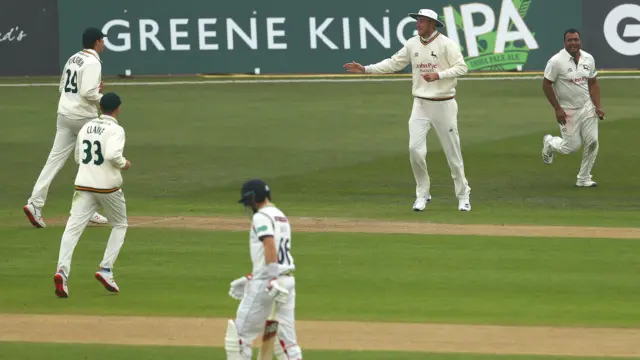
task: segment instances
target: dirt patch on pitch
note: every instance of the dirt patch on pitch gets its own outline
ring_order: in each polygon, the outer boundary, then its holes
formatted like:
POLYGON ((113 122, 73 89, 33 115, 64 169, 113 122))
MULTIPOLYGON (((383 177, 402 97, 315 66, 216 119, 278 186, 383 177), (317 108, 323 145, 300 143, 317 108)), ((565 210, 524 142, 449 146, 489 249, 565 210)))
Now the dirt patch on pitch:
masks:
MULTIPOLYGON (((412 234, 435 235, 472 235, 495 236, 536 237, 600 238, 621 239, 640 239, 640 228, 616 228, 594 227, 560 226, 508 225, 486 224, 448 224, 357 219, 327 218, 291 217, 290 221, 294 232, 326 232, 359 233, 412 234)), ((134 216, 129 218, 130 227, 157 228, 170 228, 221 231, 248 231, 250 224, 250 219, 212 216, 208 217, 158 217, 134 216)), ((50 218, 47 223, 51 225, 64 225, 67 218, 50 218)))
MULTIPOLYGON (((607 329, 454 325, 348 322, 298 321, 297 325, 300 345, 307 350, 358 350, 381 351, 449 352, 458 353, 562 355, 569 356, 610 356, 625 357, 640 356, 640 329, 607 329)), ((0 314, 0 341, 119 344, 124 345, 203 346, 222 347, 227 320, 211 318, 122 317, 0 314)))

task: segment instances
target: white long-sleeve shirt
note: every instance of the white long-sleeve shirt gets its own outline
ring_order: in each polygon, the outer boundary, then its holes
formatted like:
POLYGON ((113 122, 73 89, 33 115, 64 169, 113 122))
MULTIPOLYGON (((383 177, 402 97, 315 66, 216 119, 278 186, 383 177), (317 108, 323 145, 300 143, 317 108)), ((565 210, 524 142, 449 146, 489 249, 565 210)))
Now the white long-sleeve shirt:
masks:
POLYGON ((112 116, 103 115, 87 123, 79 130, 75 151, 75 159, 79 166, 75 181, 76 190, 103 193, 115 192, 119 189, 123 181, 121 173, 121 169, 125 166, 127 161, 123 154, 125 142, 125 131, 112 116))
POLYGON ((402 70, 408 65, 412 64, 413 83, 412 92, 414 97, 427 98, 445 98, 455 96, 456 92, 457 78, 466 74, 468 69, 458 45, 453 41, 439 32, 435 32, 425 43, 419 36, 415 36, 406 41, 405 45, 393 56, 378 63, 365 66, 365 72, 375 74, 393 73, 402 70), (428 83, 422 76, 427 73, 439 73, 440 80, 428 83))
POLYGON ((60 97, 58 108, 58 113, 70 119, 76 120, 96 118, 98 115, 97 105, 98 106, 103 95, 98 91, 101 81, 102 65, 98 53, 90 49, 85 49, 70 57, 65 65, 62 73, 59 87, 60 97))

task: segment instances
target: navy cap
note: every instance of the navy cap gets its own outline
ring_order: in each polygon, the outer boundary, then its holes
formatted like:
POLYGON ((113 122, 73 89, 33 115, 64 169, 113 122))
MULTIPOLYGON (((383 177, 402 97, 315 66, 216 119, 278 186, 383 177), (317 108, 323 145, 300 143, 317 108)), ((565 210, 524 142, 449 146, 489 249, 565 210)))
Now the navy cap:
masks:
POLYGON ((90 28, 85 29, 82 35, 82 39, 83 47, 87 49, 91 48, 94 46, 95 42, 107 36, 99 29, 92 27, 88 27, 90 28))
POLYGON ((112 112, 118 108, 120 107, 121 103, 122 103, 120 97, 115 93, 112 92, 104 94, 100 101, 100 106, 103 112, 112 112))
POLYGON ((271 199, 270 190, 269 186, 263 181, 259 179, 253 179, 245 182, 241 189, 241 198, 238 202, 246 205, 250 205, 254 202, 262 202, 266 199, 271 199))

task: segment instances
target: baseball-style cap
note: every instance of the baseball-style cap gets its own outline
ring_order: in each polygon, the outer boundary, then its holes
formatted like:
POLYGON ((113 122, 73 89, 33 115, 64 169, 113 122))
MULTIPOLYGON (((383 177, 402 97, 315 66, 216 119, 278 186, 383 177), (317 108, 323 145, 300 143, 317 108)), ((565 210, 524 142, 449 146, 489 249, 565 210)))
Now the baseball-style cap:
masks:
POLYGON ((250 205, 254 202, 252 201, 261 202, 266 199, 270 199, 270 190, 268 185, 263 181, 259 179, 254 179, 246 181, 242 186, 241 191, 241 198, 238 202, 246 205, 250 205))
POLYGON ((416 19, 421 16, 426 17, 435 21, 436 23, 436 27, 444 27, 444 23, 439 20, 436 12, 432 10, 428 9, 420 9, 418 13, 409 13, 409 16, 414 19, 416 19))
POLYGON ((100 30, 94 27, 90 27, 85 29, 82 35, 82 40, 84 48, 88 48, 92 47, 95 42, 107 36, 100 30))
POLYGON ((121 104, 122 103, 120 97, 115 93, 112 92, 104 94, 100 101, 100 106, 103 112, 112 112, 118 108, 121 104))

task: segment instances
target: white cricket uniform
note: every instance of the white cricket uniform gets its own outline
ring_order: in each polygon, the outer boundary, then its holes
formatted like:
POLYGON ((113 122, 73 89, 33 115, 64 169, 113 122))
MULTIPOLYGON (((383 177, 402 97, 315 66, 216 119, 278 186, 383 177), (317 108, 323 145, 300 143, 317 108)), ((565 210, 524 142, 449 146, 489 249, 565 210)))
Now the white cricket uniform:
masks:
POLYGON ((56 134, 53 145, 45 165, 41 171, 28 202, 33 203, 36 208, 42 208, 46 202, 49 186, 57 174, 61 170, 73 149, 76 141, 77 135, 83 125, 98 116, 97 107, 102 96, 99 92, 99 86, 101 82, 102 65, 98 54, 94 50, 86 49, 71 56, 65 64, 61 77, 59 88, 60 96, 57 119, 56 134))
POLYGON ((120 188, 123 182, 121 170, 126 164, 126 159, 123 155, 125 140, 125 132, 114 117, 103 115, 84 125, 79 132, 75 152, 75 159, 79 166, 75 182, 75 190, 69 219, 62 237, 58 263, 58 267, 68 278, 73 253, 79 239, 88 222, 99 206, 103 206, 112 229, 100 267, 111 269, 117 258, 124 241, 128 225, 125 198, 120 188))
POLYGON ((398 72, 411 63, 413 78, 412 92, 414 101, 409 123, 409 142, 410 160, 416 183, 416 197, 423 198, 430 196, 430 178, 428 174, 426 161, 427 149, 426 137, 428 132, 433 126, 440 141, 449 165, 454 184, 456 197, 460 200, 469 200, 471 190, 466 179, 457 123, 458 106, 455 99, 457 78, 466 74, 468 69, 458 45, 446 36, 436 31, 426 41, 417 36, 407 40, 404 46, 393 56, 376 64, 365 66, 365 72, 377 74, 398 72), (429 83, 421 77, 428 73, 439 73, 440 80, 429 83))
POLYGON ((544 77, 553 83, 553 87, 557 100, 567 115, 566 124, 560 126, 562 137, 553 137, 549 143, 552 150, 565 155, 575 152, 584 145, 581 167, 577 179, 582 182, 591 180, 591 171, 594 165, 599 148, 598 137, 598 118, 595 107, 590 96, 588 80, 597 77, 596 65, 593 56, 581 49, 577 65, 573 58, 566 49, 562 49, 548 61, 544 73, 544 77))
POLYGON ((280 343, 287 353, 290 359, 302 359, 302 353, 297 341, 295 326, 295 279, 292 273, 295 268, 294 260, 291 251, 292 240, 290 223, 285 215, 273 205, 269 205, 262 208, 253 215, 249 240, 251 258, 253 266, 252 279, 247 283, 245 296, 240 303, 236 314, 235 325, 240 339, 245 346, 250 345, 264 329, 265 322, 272 311, 274 299, 265 292, 269 279, 264 252, 264 248, 261 238, 265 236, 273 236, 278 256, 278 266, 280 275, 278 280, 282 286, 288 290, 289 294, 286 304, 278 304, 276 312, 276 319, 279 323, 278 330, 278 336, 280 343))

